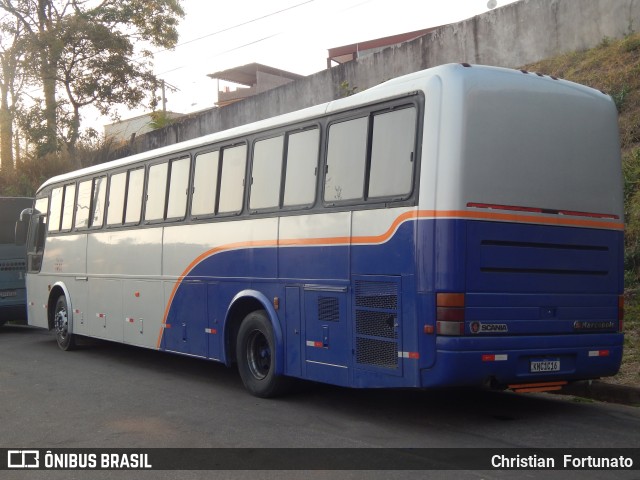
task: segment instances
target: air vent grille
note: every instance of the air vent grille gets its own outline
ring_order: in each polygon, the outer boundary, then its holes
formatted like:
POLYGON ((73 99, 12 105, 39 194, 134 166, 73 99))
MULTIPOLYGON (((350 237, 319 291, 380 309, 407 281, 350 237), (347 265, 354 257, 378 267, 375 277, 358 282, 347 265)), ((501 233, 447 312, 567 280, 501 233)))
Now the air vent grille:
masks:
POLYGON ((400 364, 398 356, 399 349, 399 330, 400 326, 399 301, 400 286, 399 279, 391 277, 377 277, 381 280, 367 279, 359 279, 355 281, 355 313, 356 331, 355 352, 356 362, 359 367, 400 371, 400 364))

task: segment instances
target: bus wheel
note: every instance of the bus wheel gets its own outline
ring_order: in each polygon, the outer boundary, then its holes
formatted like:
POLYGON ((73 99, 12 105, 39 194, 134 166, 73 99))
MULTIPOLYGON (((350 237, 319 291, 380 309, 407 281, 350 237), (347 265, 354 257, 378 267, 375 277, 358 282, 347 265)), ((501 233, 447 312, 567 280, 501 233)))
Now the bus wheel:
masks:
POLYGON ((275 360, 276 349, 272 326, 265 311, 260 310, 248 314, 242 322, 238 333, 236 347, 236 356, 239 372, 246 389, 253 395, 264 398, 274 397, 283 393, 287 390, 290 384, 290 379, 275 374, 275 360))
POLYGON ((73 350, 75 347, 75 339, 72 333, 69 332, 68 313, 68 309, 66 299, 64 295, 61 295, 56 302, 54 314, 54 331, 55 329, 57 343, 60 348, 65 351, 73 350))

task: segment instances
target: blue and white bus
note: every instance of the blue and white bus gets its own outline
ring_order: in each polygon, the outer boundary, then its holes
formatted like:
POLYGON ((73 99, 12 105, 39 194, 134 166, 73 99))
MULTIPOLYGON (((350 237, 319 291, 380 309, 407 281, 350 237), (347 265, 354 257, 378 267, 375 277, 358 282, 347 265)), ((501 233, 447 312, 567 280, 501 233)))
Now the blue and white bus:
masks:
POLYGON ((27 320, 26 307, 26 290, 25 286, 26 270, 26 255, 24 246, 16 245, 15 232, 16 221, 20 218, 21 212, 33 205, 33 199, 24 197, 0 197, 0 327, 9 321, 18 321, 23 322, 27 320))
POLYGON ((77 336, 87 336, 237 365, 247 390, 264 398, 282 392, 293 377, 349 387, 423 387, 476 385, 527 391, 558 389, 567 382, 612 375, 618 371, 622 358, 623 212, 621 165, 616 109, 610 97, 596 90, 544 75, 456 63, 402 76, 350 97, 53 178, 38 189, 28 240, 28 311, 30 324, 54 330, 62 350, 73 348, 77 336))

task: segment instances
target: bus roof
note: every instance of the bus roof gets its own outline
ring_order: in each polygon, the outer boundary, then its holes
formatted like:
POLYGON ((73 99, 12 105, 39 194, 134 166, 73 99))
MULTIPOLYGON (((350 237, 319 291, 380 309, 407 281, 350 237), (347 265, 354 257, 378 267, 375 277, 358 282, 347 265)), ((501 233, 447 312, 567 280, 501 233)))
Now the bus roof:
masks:
POLYGON ((544 75, 499 67, 462 64, 447 64, 397 77, 348 97, 340 99, 225 130, 209 134, 189 140, 96 165, 53 177, 44 182, 38 190, 38 192, 51 185, 84 176, 107 171, 153 158, 173 154, 242 135, 301 121, 310 120, 347 109, 418 91, 424 91, 428 80, 435 76, 440 77, 445 85, 463 77, 473 78, 477 76, 489 81, 491 76, 497 76, 502 78, 506 75, 512 75, 515 83, 519 81, 517 77, 525 75, 537 76, 541 79, 578 89, 585 93, 611 100, 609 96, 599 91, 586 86, 544 75))

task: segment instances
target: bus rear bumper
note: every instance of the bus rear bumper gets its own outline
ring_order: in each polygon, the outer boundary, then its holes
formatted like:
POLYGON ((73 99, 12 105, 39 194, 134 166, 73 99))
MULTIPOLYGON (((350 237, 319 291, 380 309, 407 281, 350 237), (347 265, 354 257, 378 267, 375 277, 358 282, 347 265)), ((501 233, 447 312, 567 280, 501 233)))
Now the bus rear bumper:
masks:
POLYGON ((623 335, 617 333, 597 335, 574 335, 523 337, 438 337, 436 361, 432 368, 421 370, 421 387, 446 386, 504 386, 536 382, 571 381, 597 378, 614 375, 618 372, 622 359, 623 335))

